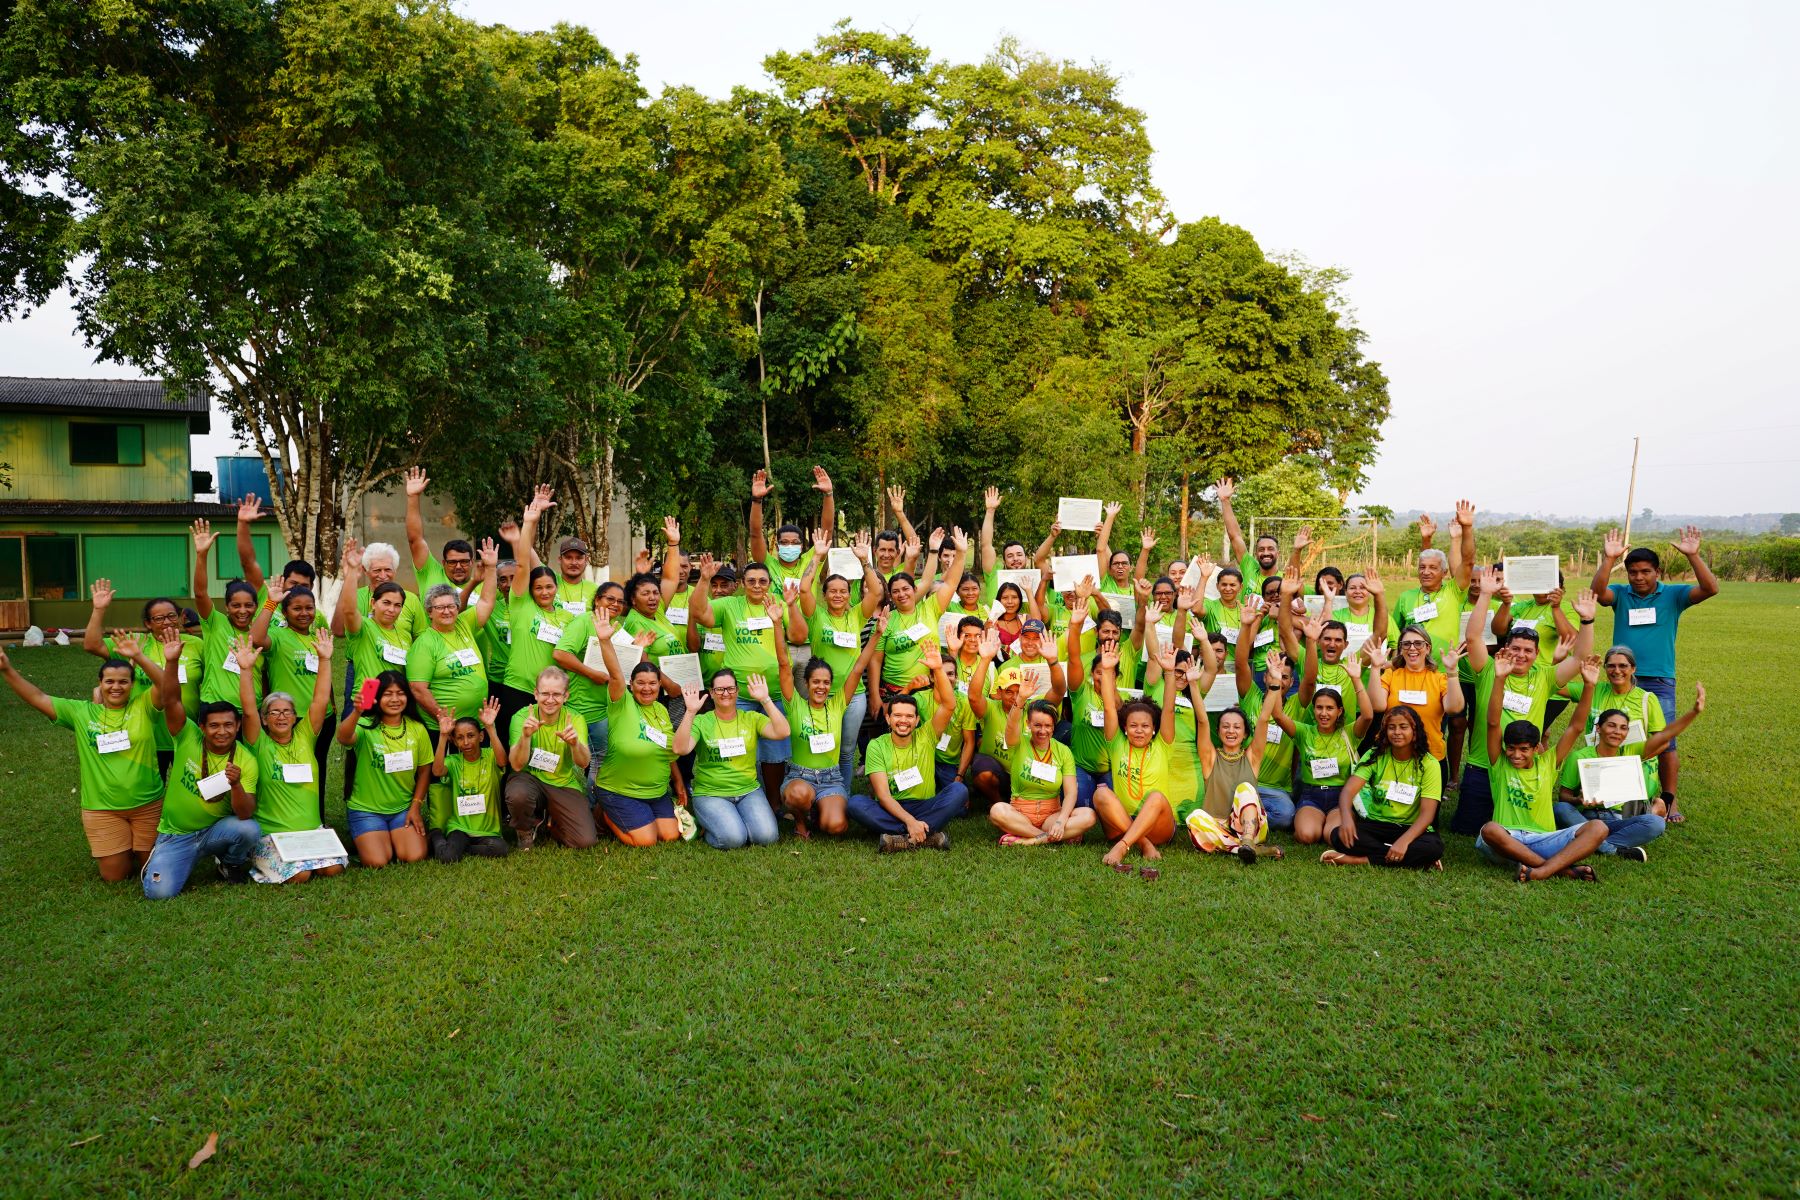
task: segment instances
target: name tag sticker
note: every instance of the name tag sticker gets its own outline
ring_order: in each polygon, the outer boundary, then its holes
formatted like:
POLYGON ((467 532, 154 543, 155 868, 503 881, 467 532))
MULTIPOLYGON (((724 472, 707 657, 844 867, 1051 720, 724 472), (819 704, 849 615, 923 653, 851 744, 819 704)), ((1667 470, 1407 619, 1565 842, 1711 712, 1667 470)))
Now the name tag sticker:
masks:
POLYGON ((1434 600, 1417 606, 1411 613, 1411 619, 1413 623, 1430 621, 1438 616, 1438 605, 1434 600))
POLYGON ((669 744, 667 735, 661 729, 648 725, 643 725, 643 731, 647 739, 659 747, 667 748, 669 744))
POLYGON ((706 651, 720 653, 724 652, 725 646, 723 634, 716 632, 708 632, 703 634, 703 641, 702 648, 706 651))
POLYGON ((1329 778, 1337 774, 1341 768, 1337 759, 1326 757, 1311 757, 1309 761, 1309 771, 1315 779, 1329 778))
POLYGON ((285 783, 305 784, 314 782, 314 764, 310 762, 300 763, 282 763, 282 778, 285 783))
POLYGON ((539 747, 534 747, 531 752, 528 764, 529 769, 544 771, 553 771, 558 769, 561 763, 561 754, 539 747))
POLYGON ((1398 692, 1399 703, 1410 705, 1417 704, 1422 705, 1428 703, 1428 696, 1426 691, 1422 689, 1403 689, 1398 692))
POLYGON ((1657 610, 1653 608, 1633 608, 1628 610, 1627 621, 1629 626, 1650 626, 1657 624, 1657 610))
POLYGON ((404 751, 384 753, 384 773, 396 773, 409 772, 415 769, 413 752, 409 750, 404 751))
POLYGON ((234 655, 228 654, 223 661, 223 667, 229 673, 236 675, 241 673, 241 668, 234 655))
POLYGON ((1228 644, 1235 646, 1239 639, 1242 627, 1233 625, 1227 625, 1221 629, 1222 635, 1228 644))
POLYGON ((686 626, 688 622, 688 608, 683 607, 679 608, 670 608, 666 610, 666 619, 672 626, 686 626))
POLYGON ((1028 765, 1028 771, 1031 778, 1045 782, 1054 783, 1061 777, 1056 762, 1042 762, 1034 759, 1028 765))
POLYGON ((560 640, 563 634, 562 628, 548 623, 540 621, 536 633, 537 640, 553 645, 560 640))
POLYGON ((916 767, 910 767, 896 773, 893 779, 894 785, 898 790, 903 791, 919 786, 923 781, 922 771, 916 767))
POLYGON ((486 809, 486 797, 483 793, 482 794, 458 795, 456 799, 456 811, 459 816, 475 816, 482 815, 486 809))
POLYGON ((582 615, 586 610, 585 604, 579 600, 561 602, 560 606, 564 611, 577 616, 582 615))
POLYGON ((317 654, 308 652, 303 657, 303 666, 306 673, 317 675, 319 668, 319 659, 317 654))
POLYGON ((1278 724, 1271 722, 1268 726, 1267 730, 1266 741, 1266 745, 1275 745, 1280 743, 1284 735, 1281 728, 1278 724))
POLYGON ((187 665, 185 660, 177 663, 177 678, 179 683, 185 685, 189 681, 188 676, 187 665))
POLYGON ((849 649, 859 649, 859 635, 854 631, 833 630, 832 635, 832 642, 835 647, 849 649))
POLYGON ((921 641, 931 634, 929 628, 924 622, 916 622, 905 630, 903 636, 915 642, 921 641))
POLYGON ((1539 620, 1536 618, 1514 618, 1512 624, 1514 628, 1536 631, 1539 626, 1539 620))
POLYGON ((764 614, 763 616, 747 616, 742 623, 743 627, 748 630, 759 631, 773 629, 773 620, 764 614))
POLYGON ((1419 789, 1417 785, 1395 781, 1390 781, 1385 786, 1385 795, 1388 802, 1392 804, 1404 806, 1410 806, 1417 802, 1419 789))
POLYGON ((1532 697, 1527 694, 1508 691, 1502 696, 1502 707, 1506 711, 1518 714, 1527 714, 1532 710, 1533 704, 1532 697))
MULTIPOLYGON (((1105 723, 1105 712, 1101 709, 1097 707, 1089 710, 1088 717, 1088 722, 1092 727, 1099 728, 1103 728, 1105 723)), ((1275 732, 1272 728, 1271 733, 1275 732)))
POLYGON ((936 744, 936 749, 940 752, 948 753, 951 748, 952 735, 951 731, 946 730, 939 738, 936 744))
POLYGON ((406 649, 394 643, 382 642, 382 657, 388 663, 398 665, 405 665, 407 657, 406 649))
POLYGON ((480 660, 478 652, 472 648, 463 648, 453 652, 451 659, 458 665, 469 668, 474 668, 480 665, 480 660))
POLYGON ((128 730, 119 730, 99 734, 96 741, 96 749, 101 755, 119 752, 129 749, 131 745, 130 734, 128 730))
POLYGON ((836 749, 836 736, 830 733, 809 734, 808 743, 810 752, 817 754, 830 753, 836 749))
POLYGON ((200 795, 204 799, 211 800, 229 791, 230 784, 225 773, 223 771, 201 778, 198 782, 197 788, 200 795))
POLYGON ((1275 639, 1275 631, 1271 630, 1263 630, 1256 635, 1253 641, 1253 647, 1258 647, 1268 645, 1273 643, 1275 639))
POLYGON ((744 756, 746 752, 746 739, 742 737, 727 737, 718 739, 717 749, 721 759, 727 759, 744 756))

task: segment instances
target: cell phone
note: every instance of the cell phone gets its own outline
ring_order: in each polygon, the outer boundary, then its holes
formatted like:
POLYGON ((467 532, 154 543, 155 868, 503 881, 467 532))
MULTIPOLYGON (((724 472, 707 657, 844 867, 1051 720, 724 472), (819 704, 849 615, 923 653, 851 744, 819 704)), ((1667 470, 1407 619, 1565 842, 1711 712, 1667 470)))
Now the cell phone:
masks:
POLYGON ((356 704, 357 711, 365 711, 372 707, 378 694, 379 679, 370 678, 363 681, 359 688, 356 704))

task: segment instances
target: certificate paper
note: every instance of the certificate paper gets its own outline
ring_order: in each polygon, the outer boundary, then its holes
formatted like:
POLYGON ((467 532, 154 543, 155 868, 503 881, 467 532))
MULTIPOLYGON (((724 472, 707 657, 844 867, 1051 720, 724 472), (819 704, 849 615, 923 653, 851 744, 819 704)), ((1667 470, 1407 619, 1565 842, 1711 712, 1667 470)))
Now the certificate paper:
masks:
POLYGON ((1095 531, 1103 519, 1103 505, 1100 499, 1061 497, 1059 501, 1057 521, 1065 531, 1095 531))
POLYGON ((1591 758, 1580 760, 1578 767, 1583 797, 1588 803, 1614 807, 1648 800, 1641 756, 1623 755, 1610 758, 1591 758))
POLYGON ((1001 569, 996 572, 996 586, 1009 582, 1016 584, 1022 591, 1028 601, 1036 593, 1041 581, 1041 570, 1033 568, 1028 569, 1001 569))
POLYGON ((1240 699, 1236 683, 1235 674, 1220 672, 1204 698, 1206 711, 1210 713, 1223 712, 1236 707, 1240 699))
POLYGON ((827 554, 827 575, 840 575, 852 583, 859 582, 863 576, 861 562, 851 548, 829 548, 827 554))
POLYGON ((1554 555, 1538 556, 1506 556, 1503 560, 1504 585, 1516 599, 1532 594, 1542 594, 1554 591, 1559 586, 1559 558, 1554 555))
POLYGON ((347 853, 334 829, 326 827, 313 830, 270 834, 270 837, 278 855, 286 862, 296 862, 320 858, 346 857, 347 853))
POLYGON ((664 655, 658 662, 663 675, 678 686, 684 688, 692 687, 697 689, 702 687, 701 672, 698 654, 694 653, 664 655))
POLYGON ((1059 592, 1072 592, 1084 577, 1092 577, 1097 585, 1101 577, 1097 554, 1056 556, 1051 559, 1053 574, 1053 589, 1059 592))

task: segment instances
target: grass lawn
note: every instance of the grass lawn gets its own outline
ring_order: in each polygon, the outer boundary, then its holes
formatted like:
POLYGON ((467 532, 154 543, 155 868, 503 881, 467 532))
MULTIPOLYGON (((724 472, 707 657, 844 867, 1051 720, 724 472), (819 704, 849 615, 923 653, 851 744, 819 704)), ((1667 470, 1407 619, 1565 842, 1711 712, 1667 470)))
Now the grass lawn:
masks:
MULTIPOLYGON (((1000 850, 982 820, 955 823, 953 851, 878 858, 867 840, 718 853, 697 842, 649 851, 547 849, 497 862, 401 867, 287 888, 221 886, 202 866, 188 895, 159 905, 94 876, 77 819, 71 737, 6 695, 0 710, 6 817, 0 839, 0 1002, 11 1030, 0 1074, 0 1193, 12 1195, 1068 1195, 1792 1195, 1800 1184, 1800 837, 1787 692, 1800 676, 1800 587, 1733 584, 1683 624, 1683 702, 1702 678, 1713 706, 1684 742, 1683 826, 1652 845, 1649 865, 1598 862, 1602 883, 1518 885, 1455 837, 1441 876, 1322 868, 1306 851, 1249 869, 1176 846, 1154 884, 1103 869, 1099 849, 1000 850), (221 1137, 212 1161, 184 1169, 211 1130, 221 1137)), ((19 669, 57 694, 85 693, 94 660, 55 648, 16 652, 19 669)))

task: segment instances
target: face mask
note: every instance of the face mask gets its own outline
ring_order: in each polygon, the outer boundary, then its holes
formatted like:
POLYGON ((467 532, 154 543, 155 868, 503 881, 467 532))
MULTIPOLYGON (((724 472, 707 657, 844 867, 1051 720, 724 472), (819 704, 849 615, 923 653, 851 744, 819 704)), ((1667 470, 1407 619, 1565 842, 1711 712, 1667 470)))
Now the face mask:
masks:
POLYGON ((793 563, 801 556, 802 547, 798 545, 781 545, 777 547, 778 558, 785 563, 793 563))

